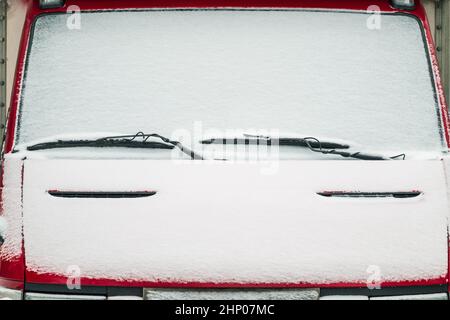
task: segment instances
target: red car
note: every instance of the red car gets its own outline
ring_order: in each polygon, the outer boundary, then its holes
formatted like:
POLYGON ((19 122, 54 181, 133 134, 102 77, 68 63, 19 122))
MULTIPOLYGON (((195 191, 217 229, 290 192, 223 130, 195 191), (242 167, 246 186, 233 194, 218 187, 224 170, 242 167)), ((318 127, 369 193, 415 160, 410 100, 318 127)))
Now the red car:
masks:
POLYGON ((449 137, 447 108, 431 33, 424 8, 419 0, 354 0, 334 1, 214 0, 176 1, 26 0, 27 13, 21 42, 2 158, 0 229, 0 299, 149 299, 448 299, 449 262, 449 137))

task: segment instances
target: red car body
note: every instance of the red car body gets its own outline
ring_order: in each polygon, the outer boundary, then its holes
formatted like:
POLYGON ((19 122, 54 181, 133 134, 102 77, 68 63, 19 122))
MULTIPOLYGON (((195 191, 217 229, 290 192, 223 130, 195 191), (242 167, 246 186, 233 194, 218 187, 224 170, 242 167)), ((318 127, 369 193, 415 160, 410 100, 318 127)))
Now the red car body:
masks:
MULTIPOLYGON (((116 10, 134 8, 227 8, 303 8, 308 9, 313 8, 337 10, 347 10, 366 11, 368 7, 375 4, 379 6, 382 12, 387 12, 391 13, 400 12, 417 17, 425 30, 429 53, 438 92, 438 98, 442 107, 441 113, 443 126, 442 130, 448 146, 450 147, 448 113, 436 55, 431 32, 424 7, 419 1, 414 10, 402 10, 394 8, 388 0, 346 0, 338 1, 316 0, 196 0, 189 1, 181 0, 131 0, 127 1, 113 0, 67 0, 64 7, 55 9, 41 10, 38 1, 25 0, 27 11, 20 46, 7 127, 4 149, 5 154, 12 152, 15 143, 16 121, 18 111, 22 79, 33 22, 41 14, 51 12, 65 12, 70 5, 78 5, 82 11, 97 10, 116 10)), ((220 288, 236 288, 240 287, 253 288, 310 288, 362 288, 367 285, 359 283, 336 283, 330 284, 312 283, 285 283, 275 284, 255 283, 247 284, 225 283, 189 283, 167 282, 138 282, 125 280, 121 281, 106 279, 87 279, 81 278, 81 283, 86 286, 143 287, 153 287, 220 288)), ((21 258, 11 261, 0 261, 0 286, 15 289, 24 289, 26 284, 64 285, 68 282, 66 277, 50 274, 38 274, 26 270, 25 255, 23 252, 21 258)), ((410 281, 381 283, 383 287, 399 287, 418 286, 447 285, 449 281, 448 273, 446 278, 411 282, 410 281)))

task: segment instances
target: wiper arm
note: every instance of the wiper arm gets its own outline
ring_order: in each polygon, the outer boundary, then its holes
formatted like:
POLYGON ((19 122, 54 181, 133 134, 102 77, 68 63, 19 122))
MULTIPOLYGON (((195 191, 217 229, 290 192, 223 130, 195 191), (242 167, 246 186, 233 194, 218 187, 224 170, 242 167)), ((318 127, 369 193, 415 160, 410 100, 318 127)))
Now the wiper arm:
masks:
POLYGON ((187 155, 193 160, 204 160, 203 156, 188 148, 178 141, 172 140, 156 133, 148 134, 141 132, 136 133, 138 134, 132 135, 128 135, 114 136, 102 138, 97 141, 109 141, 113 140, 120 141, 124 141, 142 143, 151 143, 147 141, 153 137, 161 140, 165 143, 171 146, 172 148, 175 147, 187 155), (135 140, 141 138, 141 141, 135 140))
POLYGON ((28 151, 34 151, 51 149, 66 148, 89 147, 102 148, 115 147, 159 149, 174 149, 175 147, 179 149, 184 153, 188 155, 193 159, 198 160, 203 160, 203 157, 197 154, 193 151, 183 146, 180 142, 171 140, 163 136, 156 134, 145 134, 141 132, 134 135, 111 136, 93 140, 61 140, 41 143, 26 147, 28 151), (148 141, 151 137, 159 138, 162 142, 148 141), (138 138, 142 138, 142 140, 138 140, 138 138))

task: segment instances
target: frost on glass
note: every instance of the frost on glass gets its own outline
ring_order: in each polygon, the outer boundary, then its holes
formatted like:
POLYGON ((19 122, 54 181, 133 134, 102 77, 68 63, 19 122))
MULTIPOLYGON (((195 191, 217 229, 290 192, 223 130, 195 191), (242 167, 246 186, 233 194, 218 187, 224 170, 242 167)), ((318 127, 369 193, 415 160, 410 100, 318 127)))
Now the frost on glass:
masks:
POLYGON ((41 16, 36 22, 23 89, 18 138, 18 143, 28 143, 33 140, 69 133, 111 132, 134 133, 138 131, 155 132, 169 136, 177 129, 192 130, 195 121, 201 121, 204 129, 265 129, 344 139, 364 145, 372 150, 425 151, 442 149, 442 143, 439 131, 438 109, 422 34, 418 22, 411 17, 382 15, 380 31, 367 29, 367 14, 346 13, 283 11, 160 11, 84 13, 81 18, 81 30, 71 30, 66 27, 67 14, 41 16))

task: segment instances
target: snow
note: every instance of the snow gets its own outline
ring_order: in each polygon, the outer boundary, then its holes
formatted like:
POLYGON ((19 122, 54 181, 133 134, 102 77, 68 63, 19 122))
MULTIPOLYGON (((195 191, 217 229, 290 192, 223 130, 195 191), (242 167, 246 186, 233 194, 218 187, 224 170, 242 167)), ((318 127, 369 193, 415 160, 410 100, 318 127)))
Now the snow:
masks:
POLYGON ((145 296, 147 300, 255 300, 319 300, 319 290, 287 289, 254 289, 250 290, 222 289, 191 289, 151 289, 145 290, 145 296))
MULTIPOLYGON (((309 136, 321 136, 354 141, 372 151, 387 152, 442 151, 442 142, 439 133, 438 110, 421 31, 416 20, 407 16, 382 15, 380 31, 367 29, 367 15, 362 13, 282 11, 168 11, 82 13, 80 31, 66 28, 67 14, 41 16, 37 21, 24 82, 18 138, 20 144, 67 133, 80 134, 104 131, 134 133, 141 131, 189 139, 196 121, 202 124, 204 133, 234 129, 243 132, 261 129, 305 133, 309 136)), ((306 153, 296 153, 294 158, 302 158, 306 153)), ((321 159, 323 155, 309 155, 321 159)))
POLYGON ((0 236, 3 238, 6 232, 7 228, 7 223, 6 219, 0 216, 0 236))
POLYGON ((69 266, 79 266, 82 277, 160 282, 269 283, 295 283, 304 282, 316 284, 348 282, 366 283, 373 275, 370 266, 378 266, 381 281, 409 281, 443 278, 447 273, 448 258, 446 185, 441 161, 388 161, 384 162, 344 161, 281 161, 277 175, 263 175, 256 164, 212 161, 203 162, 155 160, 74 160, 26 159, 24 172, 24 228, 27 269, 39 273, 65 274, 69 266), (54 189, 62 191, 131 191, 154 190, 158 193, 154 197, 134 199, 69 199, 52 197, 45 191, 54 189), (424 196, 414 199, 340 199, 319 197, 315 192, 340 190, 374 192, 422 190, 424 196))
POLYGON ((2 220, 0 220, 0 231, 4 237, 5 241, 0 250, 0 259, 9 260, 19 257, 22 252, 22 227, 23 223, 22 216, 22 192, 21 188, 22 178, 22 158, 15 154, 6 154, 4 161, 3 181, 2 200, 2 220))
MULTIPOLYGON (((447 196, 449 200, 450 198, 450 157, 444 157, 443 160, 444 170, 447 183, 447 196)), ((449 226, 450 227, 450 204, 449 202, 449 207, 447 213, 448 213, 447 218, 448 218, 449 226)), ((449 230, 449 235, 450 233, 450 229, 449 230)))

